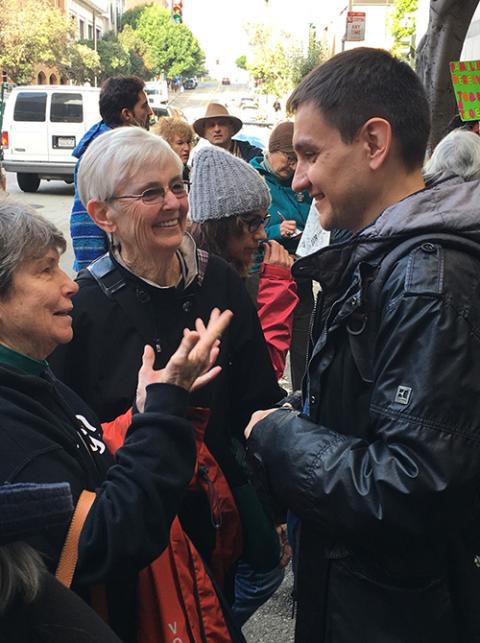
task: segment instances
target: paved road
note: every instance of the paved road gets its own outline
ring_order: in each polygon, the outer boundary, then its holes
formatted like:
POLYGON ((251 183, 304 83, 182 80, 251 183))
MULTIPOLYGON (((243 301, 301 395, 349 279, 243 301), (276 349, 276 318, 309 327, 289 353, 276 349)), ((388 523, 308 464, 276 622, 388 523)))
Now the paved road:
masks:
POLYGON ((68 185, 62 181, 41 181, 38 192, 34 193, 25 193, 21 191, 16 182, 16 175, 9 172, 7 175, 7 190, 11 197, 28 204, 58 227, 63 233, 67 241, 67 249, 61 259, 61 266, 68 274, 73 275, 73 250, 71 246, 69 230, 69 218, 73 200, 73 185, 68 185))

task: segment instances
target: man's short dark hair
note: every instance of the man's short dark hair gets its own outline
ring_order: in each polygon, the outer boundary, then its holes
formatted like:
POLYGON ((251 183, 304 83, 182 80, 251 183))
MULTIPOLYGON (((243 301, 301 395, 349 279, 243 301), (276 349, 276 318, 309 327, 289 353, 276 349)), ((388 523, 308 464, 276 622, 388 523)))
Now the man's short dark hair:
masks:
POLYGON ((134 76, 116 76, 106 79, 102 86, 99 101, 99 108, 101 116, 104 122, 109 125, 122 125, 121 111, 125 108, 132 110, 135 105, 138 101, 138 95, 140 91, 144 90, 145 84, 141 78, 134 76))
POLYGON ((313 70, 306 76, 288 99, 287 110, 294 113, 302 104, 311 103, 320 110, 326 121, 338 130, 344 143, 351 143, 361 126, 372 117, 381 117, 389 122, 403 162, 410 171, 423 165, 430 129, 430 111, 424 87, 415 72, 405 63, 397 59, 386 51, 372 48, 356 48, 337 55, 313 70))

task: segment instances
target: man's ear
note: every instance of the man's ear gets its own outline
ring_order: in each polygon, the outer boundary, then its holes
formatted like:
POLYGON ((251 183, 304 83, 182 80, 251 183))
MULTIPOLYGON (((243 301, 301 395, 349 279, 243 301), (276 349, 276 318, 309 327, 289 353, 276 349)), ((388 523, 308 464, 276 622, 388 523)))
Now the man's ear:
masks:
POLYGON ((377 170, 383 165, 390 156, 392 151, 392 130, 391 125, 386 119, 375 117, 368 120, 362 127, 360 131, 361 140, 363 140, 367 155, 368 162, 371 170, 377 170))
POLYGON ((123 125, 129 125, 132 123, 133 117, 134 119, 132 112, 126 107, 121 110, 120 115, 123 125))
POLYGON ((99 227, 107 233, 111 234, 115 232, 117 226, 112 219, 111 215, 111 211, 108 205, 104 202, 99 200, 92 199, 87 202, 86 208, 89 215, 96 224, 99 227))

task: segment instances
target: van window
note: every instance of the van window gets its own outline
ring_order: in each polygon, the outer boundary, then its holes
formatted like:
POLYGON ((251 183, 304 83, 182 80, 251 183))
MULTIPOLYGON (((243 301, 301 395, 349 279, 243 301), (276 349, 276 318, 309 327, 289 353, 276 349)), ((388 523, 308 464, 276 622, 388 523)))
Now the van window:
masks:
POLYGON ((47 93, 41 92, 19 92, 16 99, 13 117, 15 121, 44 122, 46 118, 46 107, 47 93))
POLYGON ((79 93, 53 93, 51 102, 50 117, 50 122, 71 123, 81 123, 83 120, 83 112, 82 95, 79 93))

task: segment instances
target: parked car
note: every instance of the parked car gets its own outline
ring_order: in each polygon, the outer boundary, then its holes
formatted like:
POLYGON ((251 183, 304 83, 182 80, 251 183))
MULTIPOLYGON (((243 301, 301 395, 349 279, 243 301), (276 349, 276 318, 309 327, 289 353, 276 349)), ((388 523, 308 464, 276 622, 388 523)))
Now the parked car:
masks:
POLYGON ((198 86, 198 82, 196 78, 192 77, 193 78, 188 78, 183 81, 183 85, 185 89, 194 89, 198 86))
POLYGON ((176 107, 167 104, 159 107, 151 106, 152 110, 154 114, 154 120, 157 120, 163 117, 176 117, 185 119, 185 115, 183 111, 176 107))
POLYGON ((4 156, 3 166, 7 172, 16 172, 19 188, 26 192, 36 192, 42 179, 59 179, 69 183, 73 182, 73 174, 76 161, 71 152, 88 129, 101 119, 98 106, 100 89, 91 87, 58 85, 15 86, 6 103, 1 137, 4 156))
POLYGON ((230 85, 231 83, 231 81, 229 77, 223 77, 221 83, 222 81, 222 85, 230 85))
POLYGON ((168 86, 166 80, 158 80, 156 81, 150 81, 145 84, 145 92, 148 98, 149 103, 151 108, 160 107, 168 101, 168 86))
POLYGON ((244 97, 240 99, 240 108, 243 109, 258 109, 259 107, 258 101, 253 97, 244 97))

